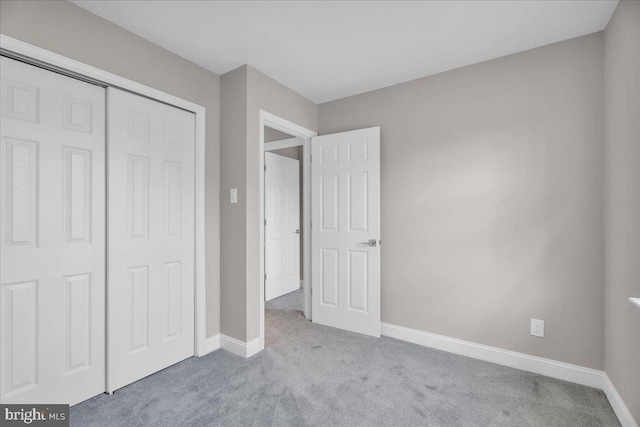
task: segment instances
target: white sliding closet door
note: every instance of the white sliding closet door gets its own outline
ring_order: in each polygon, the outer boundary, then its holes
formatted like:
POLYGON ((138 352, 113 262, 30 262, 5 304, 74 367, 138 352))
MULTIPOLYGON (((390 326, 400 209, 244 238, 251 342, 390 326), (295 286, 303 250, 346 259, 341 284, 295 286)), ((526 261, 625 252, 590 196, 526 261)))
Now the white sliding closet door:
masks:
POLYGON ((77 403, 105 391, 105 89, 100 87, 3 57, 0 62, 2 115, 0 123, 1 131, 0 163, 1 167, 0 319, 1 403, 77 403))
POLYGON ((116 89, 108 88, 109 172, 109 225, 108 229, 109 293, 108 297, 109 323, 109 351, 108 390, 112 391, 194 355, 194 157, 195 119, 193 114, 149 99, 116 89))

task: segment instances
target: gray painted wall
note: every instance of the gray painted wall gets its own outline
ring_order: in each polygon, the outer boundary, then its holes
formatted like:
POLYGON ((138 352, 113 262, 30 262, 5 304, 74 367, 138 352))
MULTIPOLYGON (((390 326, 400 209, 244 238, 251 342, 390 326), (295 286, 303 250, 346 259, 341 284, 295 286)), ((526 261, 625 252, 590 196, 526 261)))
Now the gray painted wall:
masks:
POLYGON ((221 333, 245 341, 246 337, 246 280, 245 275, 246 253, 246 175, 246 108, 247 104, 246 87, 246 67, 242 67, 221 76, 221 171, 221 290, 220 295, 221 333), (230 188, 238 188, 238 204, 230 204, 229 199, 230 188))
POLYGON ((270 142, 293 138, 292 137, 292 136, 269 127, 265 126, 264 133, 264 141, 265 143, 270 142))
POLYGON ((621 1, 605 31, 605 107, 604 111, 605 173, 606 284, 605 289, 605 370, 636 420, 640 424, 640 309, 627 302, 630 296, 640 297, 640 68, 640 2, 621 1))
POLYGON ((598 369, 603 369, 603 173, 602 169, 603 35, 598 33, 324 104, 319 105, 319 127, 321 135, 372 126, 381 126, 382 276, 382 321, 398 325, 598 369), (546 338, 529 336, 530 318, 544 319, 546 328, 546 338))
POLYGON ((219 309, 220 237, 220 220, 219 167, 220 163, 219 128, 219 107, 220 91, 219 76, 133 34, 66 1, 0 1, 0 32, 9 36, 124 77, 204 106, 206 111, 206 260, 207 336, 216 335, 220 329, 219 309))
POLYGON ((243 341, 250 341, 259 337, 259 318, 260 288, 263 282, 260 276, 259 261, 259 232, 261 225, 259 219, 260 182, 259 111, 264 110, 312 130, 317 130, 317 105, 250 66, 244 66, 225 74, 221 77, 222 97, 221 146, 222 201, 221 210, 222 225, 221 244, 222 249, 221 328, 223 333, 243 341), (238 188, 238 205, 230 205, 228 197, 229 188, 238 188))

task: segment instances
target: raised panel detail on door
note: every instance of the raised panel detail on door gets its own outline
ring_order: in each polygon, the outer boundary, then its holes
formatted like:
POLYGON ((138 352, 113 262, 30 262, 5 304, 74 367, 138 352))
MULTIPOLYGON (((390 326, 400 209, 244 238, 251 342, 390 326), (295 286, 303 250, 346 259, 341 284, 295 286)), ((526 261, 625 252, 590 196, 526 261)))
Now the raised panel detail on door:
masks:
POLYGON ((38 383, 38 364, 39 360, 38 343, 38 281, 29 281, 20 283, 6 284, 2 286, 3 313, 2 326, 2 356, 3 398, 13 395, 28 388, 36 387, 38 383))
POLYGON ((339 202, 338 198, 339 194, 338 185, 338 174, 332 174, 330 175, 323 175, 321 178, 321 188, 320 186, 321 200, 320 209, 321 215, 321 219, 320 223, 323 231, 338 231, 339 226, 338 217, 338 210, 339 202))
POLYGON ((3 115, 7 117, 32 122, 38 122, 39 102, 39 92, 37 86, 4 78, 3 85, 4 98, 2 103, 3 107, 3 115))
MULTIPOLYGON (((283 214, 282 203, 282 184, 275 183, 270 186, 270 194, 272 198, 273 202, 271 205, 272 213, 269 219, 271 220, 274 225, 282 225, 282 218, 283 214)), ((274 177, 279 177, 280 175, 274 173, 274 177)))
POLYGON ((311 213, 313 226, 311 232, 312 285, 314 289, 312 296, 313 322, 374 336, 380 336, 380 128, 372 128, 321 136, 311 138, 313 166, 311 172, 312 192, 312 206, 316 206, 311 213), (316 292, 315 287, 320 287, 320 292, 316 292))
POLYGON ((150 119, 148 114, 140 112, 133 110, 129 110, 128 115, 128 138, 133 141, 148 143, 149 141, 149 123, 150 119))
POLYGON ((149 157, 130 155, 128 157, 128 208, 129 230, 129 237, 133 239, 138 238, 147 238, 149 230, 149 157))
POLYGON ((356 310, 367 311, 368 289, 368 253, 363 251, 348 251, 348 281, 349 309, 356 310))
POLYGON ((167 317, 166 326, 167 324, 165 340, 180 336, 181 324, 181 313, 182 307, 181 294, 180 290, 182 277, 181 270, 181 264, 180 260, 175 262, 169 262, 165 263, 166 297, 167 317))
POLYGON ((1 322, 0 337, 0 401, 4 404, 41 404, 64 403, 72 405, 106 391, 106 345, 106 285, 106 166, 105 151, 106 90, 102 87, 4 57, 0 57, 3 82, 0 93, 3 113, 0 117, 0 243, 1 322))
POLYGON ((330 249, 321 249, 321 274, 322 304, 338 306, 339 304, 339 291, 338 287, 339 283, 339 265, 338 258, 339 254, 338 250, 330 249))
POLYGON ((165 161, 165 187, 164 191, 165 203, 165 231, 167 236, 179 236, 181 231, 181 214, 182 210, 181 203, 181 194, 182 188, 181 184, 182 166, 179 162, 165 161))
POLYGON ((34 141, 23 140, 14 138, 5 138, 5 160, 6 182, 5 201, 6 211, 4 216, 6 223, 6 246, 37 246, 39 185, 38 180, 38 143, 34 141))
POLYGON ((368 187, 368 172, 356 172, 347 174, 348 182, 348 207, 349 231, 368 232, 368 205, 367 201, 368 187))
POLYGON ((165 120, 165 128, 164 132, 165 138, 165 144, 170 147, 179 148, 182 144, 182 124, 174 122, 169 120, 165 120))
POLYGON ((66 373, 71 374, 79 370, 90 367, 91 361, 91 273, 87 273, 65 277, 66 307, 66 334, 65 338, 66 358, 66 373))
POLYGON ((147 346, 149 335, 149 270, 148 266, 129 267, 129 285, 130 289, 129 308, 129 315, 130 323, 129 327, 130 343, 129 353, 145 350, 147 346))
POLYGON ((91 163, 91 152, 87 150, 68 147, 64 147, 64 167, 65 175, 64 180, 65 190, 64 194, 65 200, 65 236, 67 243, 83 243, 90 242, 91 234, 91 178, 92 170, 91 163))
MULTIPOLYGON (((282 260, 283 268, 283 278, 294 280, 299 280, 300 277, 299 272, 299 257, 297 258, 294 256, 287 256, 282 260)), ((296 239, 285 239, 284 242, 285 247, 283 250, 283 254, 294 254, 298 253, 299 247, 299 241, 296 239)))
POLYGON ((285 180, 288 182, 298 182, 298 186, 292 185, 286 185, 285 188, 286 200, 284 204, 286 208, 284 215, 286 218, 286 226, 299 228, 298 227, 300 220, 300 215, 299 200, 300 196, 299 181, 299 164, 294 163, 284 165, 285 171, 285 180))
POLYGON ((332 146, 328 146, 322 147, 321 154, 321 164, 325 165, 328 164, 337 164, 339 160, 339 148, 336 144, 332 146))
POLYGON ((348 157, 348 161, 351 162, 363 161, 368 160, 368 141, 356 141, 348 143, 348 151, 347 149, 348 157))
POLYGON ((267 251, 270 252, 269 257, 269 261, 267 264, 267 275, 269 280, 273 280, 277 281, 283 279, 282 268, 283 261, 282 258, 283 248, 281 239, 272 239, 267 246, 267 251))
POLYGON ((63 124, 64 128, 81 132, 91 133, 92 129, 92 125, 91 121, 92 117, 92 105, 90 101, 66 95, 64 101, 64 120, 63 124))
POLYGON ((194 355, 195 231, 195 115, 183 110, 117 89, 108 88, 109 122, 109 244, 108 297, 110 313, 108 320, 109 344, 108 390, 113 391, 194 355))

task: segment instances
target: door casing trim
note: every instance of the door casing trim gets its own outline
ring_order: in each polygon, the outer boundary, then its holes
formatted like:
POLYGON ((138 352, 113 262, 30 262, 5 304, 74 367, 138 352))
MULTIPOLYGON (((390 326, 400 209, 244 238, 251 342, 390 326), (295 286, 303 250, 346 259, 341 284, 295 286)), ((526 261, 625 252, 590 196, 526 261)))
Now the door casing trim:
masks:
POLYGON ((265 218, 264 197, 265 184, 264 171, 264 152, 284 147, 265 147, 264 136, 264 126, 274 129, 302 139, 293 146, 303 146, 303 174, 302 178, 303 194, 303 228, 304 232, 302 241, 303 251, 303 280, 305 284, 303 289, 304 297, 304 311, 307 318, 311 321, 311 235, 310 231, 311 187, 310 171, 311 167, 311 138, 318 135, 315 132, 261 109, 259 113, 259 142, 260 162, 259 166, 260 186, 260 245, 260 274, 259 341, 259 345, 254 353, 246 355, 249 357, 265 348, 265 263, 265 239, 264 222, 265 218))

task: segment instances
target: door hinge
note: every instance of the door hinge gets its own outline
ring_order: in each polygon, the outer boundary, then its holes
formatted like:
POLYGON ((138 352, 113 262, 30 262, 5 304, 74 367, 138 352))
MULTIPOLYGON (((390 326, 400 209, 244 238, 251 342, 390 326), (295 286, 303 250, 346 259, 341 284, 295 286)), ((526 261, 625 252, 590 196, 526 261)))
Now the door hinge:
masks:
POLYGON ((267 223, 267 221, 265 218, 264 220, 264 224, 266 227, 267 223))
POLYGON ((267 275, 265 272, 264 277, 265 283, 267 280, 267 275))
POLYGON ((265 163, 264 168, 265 173, 267 170, 267 166, 265 163))
POLYGON ((313 158, 312 154, 310 154, 310 164, 312 162, 312 158, 313 158))

